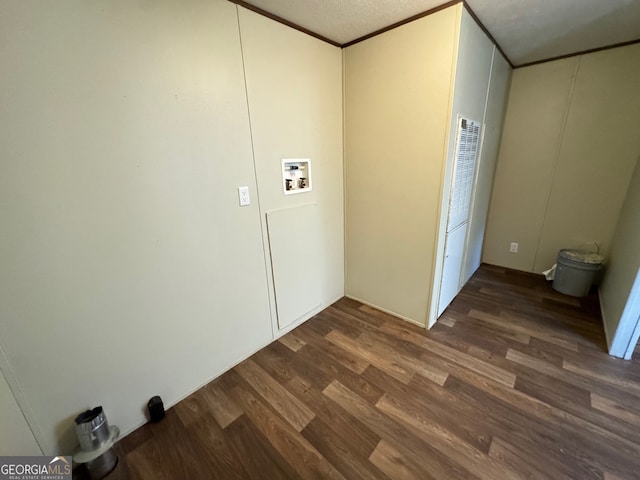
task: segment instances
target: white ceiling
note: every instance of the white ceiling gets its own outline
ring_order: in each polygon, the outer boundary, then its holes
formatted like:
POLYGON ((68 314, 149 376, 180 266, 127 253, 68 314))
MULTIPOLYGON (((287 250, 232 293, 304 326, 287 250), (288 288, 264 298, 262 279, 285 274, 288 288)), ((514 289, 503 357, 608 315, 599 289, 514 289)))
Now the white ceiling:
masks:
MULTIPOLYGON (((468 0, 468 4, 495 39, 513 64, 518 65, 614 44, 640 39, 640 0, 468 0)), ((247 0, 250 4, 340 44, 344 44, 447 2, 442 0, 247 0)))

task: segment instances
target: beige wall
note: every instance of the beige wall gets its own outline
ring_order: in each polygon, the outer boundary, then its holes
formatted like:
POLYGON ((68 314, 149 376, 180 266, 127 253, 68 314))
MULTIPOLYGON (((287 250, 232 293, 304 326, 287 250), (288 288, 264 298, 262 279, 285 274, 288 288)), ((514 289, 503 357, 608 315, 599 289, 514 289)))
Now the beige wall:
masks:
MULTIPOLYGON (((307 288, 314 284, 320 306, 316 311, 332 303, 344 295, 344 242, 342 134, 342 53, 340 49, 240 7, 240 23, 258 187, 260 194, 260 208, 266 245, 266 235, 283 233, 293 238, 292 252, 299 241, 304 241, 303 255, 289 267, 275 264, 279 274, 296 281, 296 272, 309 272, 308 278, 302 277, 307 288), (318 204, 316 227, 318 235, 306 236, 300 230, 304 224, 291 224, 287 231, 279 232, 268 231, 265 221, 266 213, 282 209, 290 209, 312 203, 318 204), (283 195, 281 161, 285 158, 311 158, 313 191, 294 195, 283 195)), ((281 312, 302 294, 298 293, 271 299, 272 315, 276 319, 276 301, 281 312)), ((270 286, 272 285, 271 262, 268 262, 270 286)), ((294 327, 298 322, 293 322, 288 327, 294 327)))
POLYGON ((344 49, 345 77, 346 246, 346 294, 399 315, 424 326, 427 321, 440 202, 447 133, 450 117, 454 65, 462 5, 457 5, 344 49))
MULTIPOLYGON (((256 146, 254 162, 236 5, 225 1, 93 2, 67 0, 53 4, 31 1, 6 3, 0 21, 0 54, 4 72, 0 79, 0 162, 0 217, 4 220, 0 248, 0 342, 8 360, 2 368, 10 385, 20 390, 19 403, 46 453, 70 453, 76 441, 71 419, 87 407, 103 404, 111 422, 127 433, 144 421, 143 408, 150 396, 161 394, 167 407, 274 339, 269 297, 268 249, 263 245, 261 211, 257 185, 264 186, 266 206, 270 201, 270 179, 259 174, 265 149, 258 139, 274 134, 282 150, 302 150, 319 160, 319 183, 314 185, 315 199, 323 208, 322 236, 330 245, 323 299, 341 294, 341 205, 340 172, 332 176, 326 171, 340 167, 340 83, 340 50, 293 36, 295 45, 282 45, 283 27, 271 29, 273 45, 291 52, 270 52, 277 67, 304 59, 303 70, 317 55, 319 64, 329 70, 312 85, 290 93, 303 118, 291 138, 284 133, 289 126, 276 117, 267 132, 264 92, 282 93, 254 62, 247 63, 256 146), (253 201, 250 207, 238 207, 237 186, 249 185, 253 201)), ((263 27, 243 22, 250 55, 253 29, 263 27)), ((306 73, 299 77, 302 84, 310 79, 306 73)))
POLYGON ((551 184, 558 147, 561 139, 577 58, 561 61, 546 63, 533 67, 514 70, 510 91, 488 217, 483 253, 483 261, 520 270, 532 271, 539 235, 543 224, 549 188, 551 184), (519 242, 519 254, 509 254, 509 242, 519 242))
POLYGON ((605 256, 609 253, 614 229, 640 145, 637 129, 640 98, 637 94, 637 87, 640 82, 640 44, 519 69, 514 72, 491 203, 482 261, 521 270, 539 272, 551 266, 559 248, 594 248, 592 242, 599 242, 605 256), (519 242, 518 254, 509 253, 509 242, 519 242))
POLYGON ((611 353, 620 357, 624 356, 635 325, 638 320, 638 312, 640 308, 640 299, 637 294, 629 296, 640 275, 640 162, 638 162, 633 175, 614 234, 608 265, 600 290, 600 299, 605 329, 611 353))

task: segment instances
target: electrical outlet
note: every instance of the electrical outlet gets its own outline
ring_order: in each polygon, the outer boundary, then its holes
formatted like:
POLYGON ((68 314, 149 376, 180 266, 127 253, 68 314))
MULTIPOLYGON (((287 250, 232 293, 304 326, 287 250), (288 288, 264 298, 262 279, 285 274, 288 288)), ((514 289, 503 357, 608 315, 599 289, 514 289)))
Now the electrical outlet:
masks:
POLYGON ((515 242, 512 242, 510 245, 510 253, 517 253, 518 251, 519 244, 515 242))
POLYGON ((238 187, 238 191, 239 199, 240 206, 246 206, 250 205, 250 200, 249 187, 247 186, 240 186, 242 187, 238 187))

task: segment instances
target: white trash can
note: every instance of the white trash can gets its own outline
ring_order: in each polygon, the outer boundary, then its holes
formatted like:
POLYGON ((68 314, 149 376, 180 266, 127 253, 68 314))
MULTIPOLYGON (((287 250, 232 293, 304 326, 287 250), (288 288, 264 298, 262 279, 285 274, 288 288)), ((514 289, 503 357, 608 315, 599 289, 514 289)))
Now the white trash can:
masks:
POLYGON ((598 254, 579 250, 567 249, 563 249, 558 253, 557 260, 557 265, 553 284, 553 288, 560 293, 578 297, 583 297, 587 295, 596 278, 603 267, 604 258, 598 254))

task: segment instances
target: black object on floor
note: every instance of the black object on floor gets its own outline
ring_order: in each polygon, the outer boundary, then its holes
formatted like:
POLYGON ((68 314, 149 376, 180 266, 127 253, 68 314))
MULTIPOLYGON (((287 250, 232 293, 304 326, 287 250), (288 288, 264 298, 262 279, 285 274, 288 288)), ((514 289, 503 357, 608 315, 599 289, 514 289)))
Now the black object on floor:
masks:
POLYGON ((160 396, 154 396, 149 400, 148 405, 149 414, 151 422, 157 422, 161 420, 165 417, 165 412, 164 408, 163 403, 160 396))

